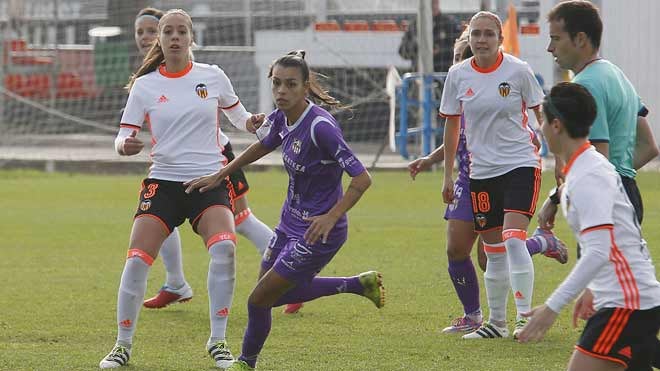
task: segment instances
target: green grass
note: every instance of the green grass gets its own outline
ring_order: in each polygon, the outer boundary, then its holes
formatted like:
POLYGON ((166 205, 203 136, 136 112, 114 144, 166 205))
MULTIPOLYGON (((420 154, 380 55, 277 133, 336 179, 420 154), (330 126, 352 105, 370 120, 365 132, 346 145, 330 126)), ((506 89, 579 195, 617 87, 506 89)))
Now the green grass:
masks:
MULTIPOLYGON (((387 305, 379 311, 368 301, 355 295, 341 295, 307 303, 299 315, 285 316, 275 308, 272 331, 260 359, 260 370, 555 370, 564 369, 581 329, 571 329, 570 308, 563 312, 542 343, 521 345, 509 340, 465 342, 458 336, 441 335, 439 330, 462 311, 446 272, 444 206, 441 199, 441 173, 425 174, 412 183, 404 172, 375 172, 373 186, 350 214, 350 239, 322 274, 327 275, 350 275, 375 268, 383 272, 387 293, 387 305)), ((0 370, 93 370, 113 345, 116 333, 115 316, 116 296, 141 178, 133 176, 91 176, 18 171, 0 171, 0 370)), ((199 238, 185 225, 181 227, 184 250, 184 269, 196 295, 191 302, 156 311, 142 310, 129 370, 211 370, 213 365, 204 348, 209 330, 206 278, 209 257, 199 238)), ((238 355, 246 322, 246 298, 254 284, 259 260, 249 241, 239 239, 237 286, 227 336, 234 353, 238 355)), ((277 221, 287 181, 282 171, 250 172, 250 202, 253 212, 272 227, 277 221)), ((660 173, 640 173, 639 182, 646 203, 645 234, 656 262, 660 257, 660 173)), ((536 278, 535 303, 541 303, 566 276, 576 257, 572 250, 569 264, 563 266, 544 257, 535 256, 536 278)), ((165 275, 159 259, 152 267, 146 295, 152 295, 161 285, 165 275)), ((574 240, 560 216, 556 232, 572 247, 574 240)), ((553 180, 545 173, 543 187, 545 193, 553 180)), ((513 318, 513 302, 511 298, 509 319, 513 318)), ((486 307, 482 289, 482 306, 486 307)))

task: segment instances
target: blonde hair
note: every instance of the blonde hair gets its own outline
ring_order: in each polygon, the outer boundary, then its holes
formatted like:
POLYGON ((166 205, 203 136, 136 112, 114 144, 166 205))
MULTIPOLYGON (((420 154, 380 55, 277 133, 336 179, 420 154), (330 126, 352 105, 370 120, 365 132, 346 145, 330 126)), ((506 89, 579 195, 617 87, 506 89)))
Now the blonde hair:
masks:
POLYGON ((454 47, 454 52, 456 55, 456 52, 460 49, 461 54, 462 52, 465 47, 469 47, 468 36, 469 38, 469 32, 467 27, 466 27, 459 37, 459 38, 456 39, 453 49, 454 47))
MULTIPOLYGON (((164 61, 164 54, 158 37, 154 43, 154 44, 145 56, 141 65, 136 72, 130 77, 125 89, 130 91, 136 79, 140 77, 156 70, 164 61)), ((192 38, 192 20, 189 14, 182 9, 171 9, 166 11, 160 19, 158 25, 158 31, 160 36, 161 27, 164 19, 173 14, 183 15, 192 38)), ((189 56, 190 60, 194 59, 190 51, 189 56)))
POLYGON ((477 19, 482 18, 487 18, 492 20, 495 22, 499 32, 499 39, 502 40, 503 38, 503 29, 502 22, 498 15, 494 13, 487 11, 479 11, 471 17, 468 28, 468 30, 471 30, 471 26, 473 22, 477 19))

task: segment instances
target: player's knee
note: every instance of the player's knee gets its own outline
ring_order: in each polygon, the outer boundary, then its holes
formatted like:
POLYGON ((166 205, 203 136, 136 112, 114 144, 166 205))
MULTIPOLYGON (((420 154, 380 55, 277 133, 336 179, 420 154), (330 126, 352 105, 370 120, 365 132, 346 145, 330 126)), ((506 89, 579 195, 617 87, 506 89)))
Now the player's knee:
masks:
POLYGON ((248 303, 255 306, 260 307, 265 307, 272 306, 272 304, 264 291, 257 285, 250 295, 248 299, 248 303))
POLYGON ((214 266, 216 265, 220 266, 233 265, 235 253, 235 237, 234 233, 224 232, 212 236, 207 242, 207 246, 211 259, 211 265, 214 266))
POLYGON ((153 257, 146 252, 140 249, 134 248, 132 248, 128 250, 128 251, 126 259, 128 260, 136 258, 144 262, 146 265, 150 266, 152 265, 154 261, 154 257, 153 257))
POLYGON ((470 256, 470 248, 460 244, 455 244, 451 243, 448 244, 446 253, 449 261, 458 262, 467 260, 470 256))

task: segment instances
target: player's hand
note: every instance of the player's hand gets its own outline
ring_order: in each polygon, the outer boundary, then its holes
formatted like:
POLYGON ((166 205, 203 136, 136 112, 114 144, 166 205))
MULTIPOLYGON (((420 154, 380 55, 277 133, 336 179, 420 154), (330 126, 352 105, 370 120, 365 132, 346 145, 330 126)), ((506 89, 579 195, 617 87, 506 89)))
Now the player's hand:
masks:
POLYGON ((522 313, 520 314, 525 317, 530 317, 529 321, 525 326, 521 333, 518 336, 518 341, 523 343, 533 341, 540 341, 544 336, 547 331, 552 325, 557 318, 558 314, 544 304, 533 308, 530 312, 522 313))
POLYGON ((312 223, 308 228, 303 237, 308 244, 313 245, 320 239, 323 244, 327 243, 328 234, 332 229, 336 223, 339 218, 328 213, 326 214, 304 218, 305 221, 309 221, 312 223))
POLYGON ((541 208, 537 214, 538 225, 541 229, 550 230, 554 229, 555 218, 558 208, 558 206, 552 203, 550 199, 546 199, 541 208))
POLYGON ((433 165, 430 159, 426 156, 417 159, 409 163, 407 167, 409 171, 411 179, 415 180, 417 174, 423 171, 429 170, 433 165))
POLYGON ((222 182, 229 174, 225 174, 225 167, 219 171, 215 173, 200 177, 184 182, 183 185, 187 187, 185 191, 188 195, 196 189, 199 189, 199 192, 202 193, 215 188, 219 186, 222 182))
POLYGON ((444 182, 442 192, 443 199, 444 203, 448 204, 452 202, 454 198, 454 184, 453 180, 450 176, 446 176, 444 180, 444 182))
POLYGON ((263 123, 265 119, 266 115, 264 113, 260 113, 258 114, 254 114, 249 117, 246 121, 246 128, 250 133, 255 134, 257 130, 263 123))
POLYGON ((129 136, 125 138, 122 147, 122 154, 128 156, 137 154, 144 148, 144 143, 140 139, 136 138, 137 132, 135 129, 129 136))
POLYGON ((596 311, 593 305, 593 294, 590 289, 585 289, 582 293, 578 298, 575 303, 573 314, 573 328, 577 327, 578 319, 587 320, 593 315, 596 311))

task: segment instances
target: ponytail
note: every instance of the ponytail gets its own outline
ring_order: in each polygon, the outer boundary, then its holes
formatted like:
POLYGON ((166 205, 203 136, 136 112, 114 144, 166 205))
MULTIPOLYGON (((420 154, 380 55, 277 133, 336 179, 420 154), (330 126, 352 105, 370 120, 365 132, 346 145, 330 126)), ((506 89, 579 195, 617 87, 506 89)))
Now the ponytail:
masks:
POLYGON ((132 74, 125 88, 126 90, 130 91, 136 79, 140 77, 156 70, 164 61, 164 54, 161 47, 158 39, 157 38, 154 44, 145 56, 143 60, 142 64, 138 69, 135 74, 132 74))

